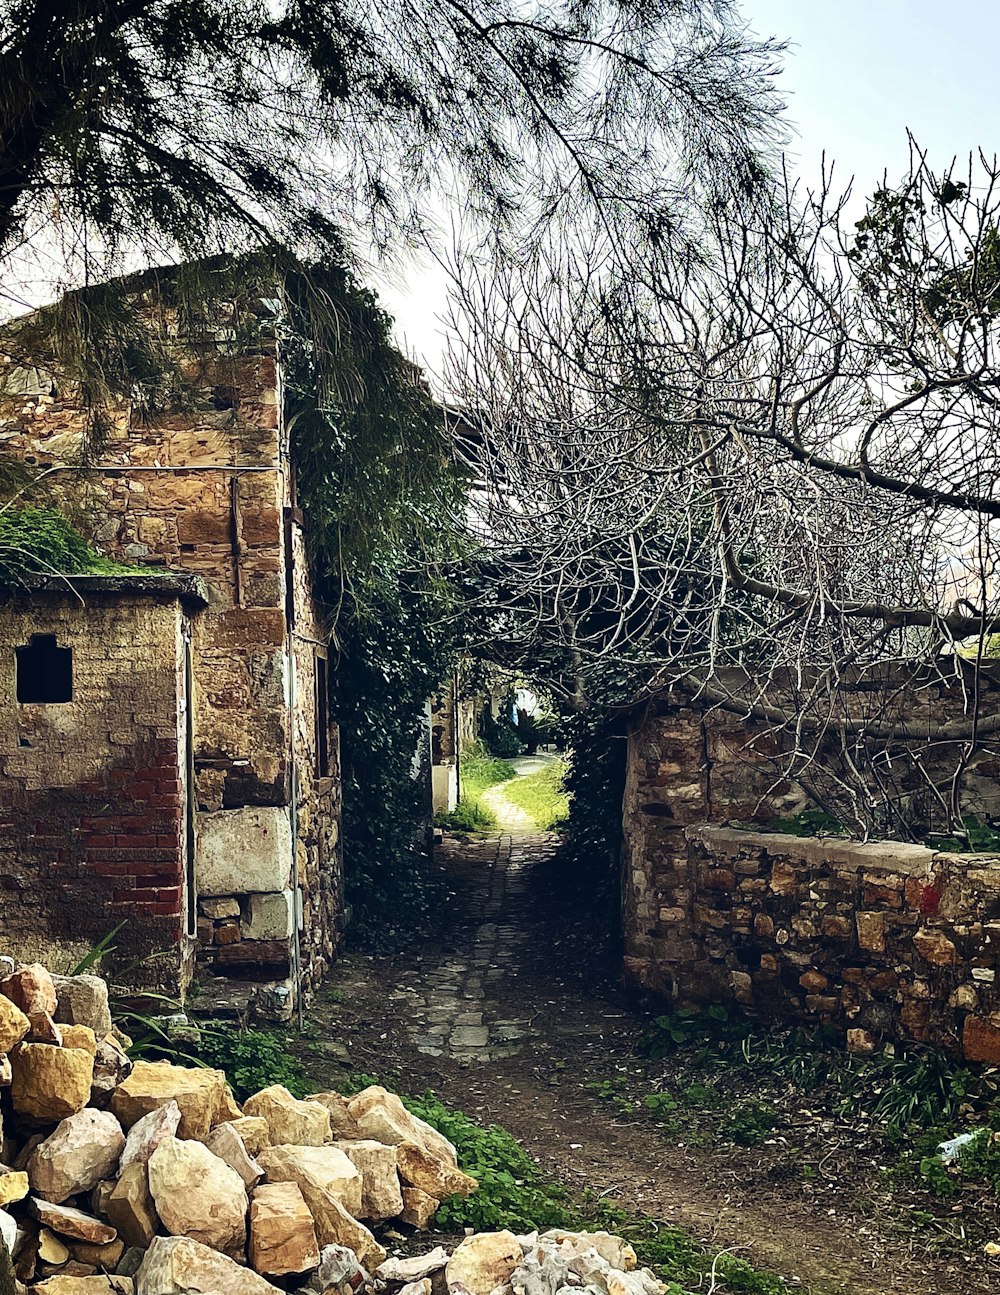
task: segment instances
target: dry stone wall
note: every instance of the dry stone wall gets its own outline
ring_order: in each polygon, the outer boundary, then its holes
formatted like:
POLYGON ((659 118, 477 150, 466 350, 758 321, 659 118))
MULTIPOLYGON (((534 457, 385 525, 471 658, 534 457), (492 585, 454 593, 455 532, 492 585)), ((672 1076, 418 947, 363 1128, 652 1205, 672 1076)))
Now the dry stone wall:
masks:
POLYGON ((805 790, 776 773, 774 738, 737 716, 678 703, 641 719, 631 730, 624 819, 623 902, 627 977, 633 983, 685 1003, 730 1001, 769 1019, 830 1024, 842 1029, 849 1047, 866 1052, 888 1038, 918 1041, 962 1052, 968 1060, 1000 1062, 1000 859, 982 855, 951 855, 897 842, 866 843, 828 838, 805 839, 724 825, 733 821, 765 824, 810 806, 805 790))

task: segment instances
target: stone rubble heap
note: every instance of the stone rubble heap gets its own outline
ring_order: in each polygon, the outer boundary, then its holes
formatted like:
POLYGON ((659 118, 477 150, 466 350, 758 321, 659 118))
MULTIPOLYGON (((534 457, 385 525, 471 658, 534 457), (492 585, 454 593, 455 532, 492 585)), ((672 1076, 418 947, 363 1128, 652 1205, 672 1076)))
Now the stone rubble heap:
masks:
POLYGON ((391 1220, 425 1230, 444 1197, 471 1194, 478 1184, 458 1167, 455 1148, 436 1130, 410 1113, 396 1095, 373 1085, 349 1100, 332 1091, 299 1101, 281 1085, 270 1086, 238 1105, 221 1071, 128 1059, 125 1038, 112 1026, 106 983, 97 976, 53 977, 39 964, 16 967, 0 961, 0 1295, 11 1256, 18 1294, 74 1295, 365 1295, 662 1295, 666 1288, 638 1264, 630 1246, 607 1234, 549 1233, 518 1238, 507 1232, 471 1234, 450 1254, 440 1247, 416 1259, 389 1258, 370 1228, 391 1220))

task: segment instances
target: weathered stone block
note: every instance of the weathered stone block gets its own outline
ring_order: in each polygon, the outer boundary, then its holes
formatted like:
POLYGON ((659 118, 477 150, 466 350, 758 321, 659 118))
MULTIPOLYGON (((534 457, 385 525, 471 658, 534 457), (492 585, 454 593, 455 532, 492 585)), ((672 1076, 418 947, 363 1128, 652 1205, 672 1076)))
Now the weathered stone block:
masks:
POLYGON ((203 814, 199 821, 197 870, 201 895, 222 896, 260 892, 279 892, 288 888, 291 870, 291 827, 287 809, 274 807, 248 807, 203 814))

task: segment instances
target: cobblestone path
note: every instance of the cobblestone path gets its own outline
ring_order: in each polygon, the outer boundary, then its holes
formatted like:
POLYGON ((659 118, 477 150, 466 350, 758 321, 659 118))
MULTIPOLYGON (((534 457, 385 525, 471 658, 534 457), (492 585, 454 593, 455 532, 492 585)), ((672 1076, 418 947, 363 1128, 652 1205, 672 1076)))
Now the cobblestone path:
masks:
POLYGON ((410 1039, 421 1053, 434 1057, 446 1055, 461 1062, 480 1063, 516 1055, 533 1033, 530 1016, 512 1017, 508 1005, 518 997, 509 991, 516 986, 531 929, 526 869, 550 856, 558 840, 550 834, 505 833, 499 836, 471 842, 446 841, 441 847, 462 902, 447 944, 427 946, 413 963, 401 971, 397 985, 388 995, 396 1004, 408 1006, 410 1039))

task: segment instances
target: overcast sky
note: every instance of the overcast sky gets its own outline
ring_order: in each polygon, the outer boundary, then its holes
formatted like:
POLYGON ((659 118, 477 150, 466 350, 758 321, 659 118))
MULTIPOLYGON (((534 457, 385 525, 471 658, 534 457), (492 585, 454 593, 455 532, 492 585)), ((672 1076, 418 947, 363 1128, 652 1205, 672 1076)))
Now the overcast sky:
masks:
MULTIPOLYGON (((981 148, 990 155, 1000 150, 1000 96, 997 91, 997 52, 1000 47, 1000 0, 783 0, 745 0, 742 13, 757 34, 790 41, 780 85, 788 104, 787 120, 796 133, 789 150, 794 170, 808 182, 818 178, 823 152, 835 160, 842 183, 855 175, 857 204, 879 184, 885 171, 893 182, 907 170, 907 128, 929 152, 930 165, 939 170, 954 156, 981 148)), ((407 282, 380 286, 383 299, 396 316, 399 341, 409 353, 435 368, 441 347, 438 316, 444 309, 444 281, 425 267, 408 273, 407 282)))

